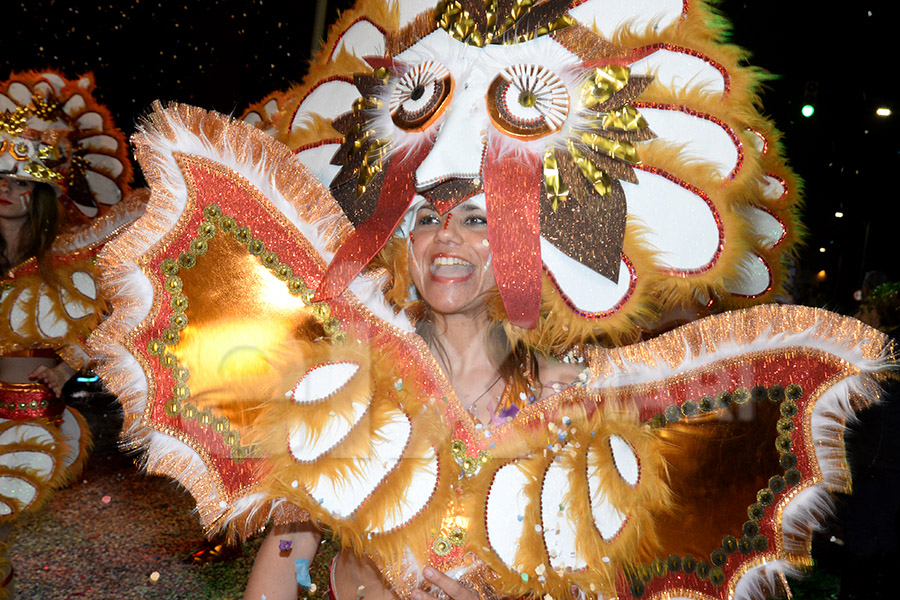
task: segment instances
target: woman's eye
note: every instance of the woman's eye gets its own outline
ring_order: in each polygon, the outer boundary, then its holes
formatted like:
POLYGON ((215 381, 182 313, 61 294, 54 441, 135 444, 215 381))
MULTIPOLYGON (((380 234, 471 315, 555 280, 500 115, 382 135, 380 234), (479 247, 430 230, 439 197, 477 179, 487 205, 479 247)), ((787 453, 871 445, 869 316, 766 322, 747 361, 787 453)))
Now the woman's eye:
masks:
POLYGON ((501 131, 512 137, 525 140, 543 137, 561 129, 568 115, 570 103, 568 92, 564 83, 557 75, 540 65, 515 65, 505 69, 492 81, 487 94, 488 111, 492 122, 501 131))
POLYGON ((409 131, 421 131, 427 129, 443 112, 452 94, 453 84, 452 77, 446 67, 434 61, 427 61, 414 66, 397 81, 391 93, 389 108, 393 122, 402 129, 409 131))
POLYGON ((424 226, 438 224, 440 223, 440 220, 436 214, 427 214, 419 217, 417 220, 416 226, 424 226))
POLYGON ((472 226, 487 226, 487 219, 485 216, 477 215, 473 215, 466 218, 466 224, 472 226))

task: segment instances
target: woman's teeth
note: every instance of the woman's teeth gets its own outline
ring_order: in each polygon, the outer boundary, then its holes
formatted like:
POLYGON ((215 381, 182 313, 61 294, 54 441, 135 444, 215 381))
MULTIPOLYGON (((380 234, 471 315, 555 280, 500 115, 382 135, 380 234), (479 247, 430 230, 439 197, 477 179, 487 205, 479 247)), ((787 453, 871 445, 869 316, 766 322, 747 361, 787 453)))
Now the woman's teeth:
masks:
POLYGON ((448 257, 440 256, 433 259, 433 265, 438 267, 443 266, 472 266, 472 263, 469 262, 457 257, 448 257))

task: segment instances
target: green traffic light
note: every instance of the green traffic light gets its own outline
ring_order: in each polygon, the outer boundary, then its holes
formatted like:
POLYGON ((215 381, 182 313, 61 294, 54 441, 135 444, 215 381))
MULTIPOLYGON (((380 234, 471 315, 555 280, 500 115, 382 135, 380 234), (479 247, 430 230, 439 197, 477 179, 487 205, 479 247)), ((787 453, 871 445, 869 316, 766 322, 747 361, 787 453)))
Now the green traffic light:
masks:
POLYGON ((803 106, 801 110, 801 114, 805 117, 810 117, 814 114, 815 110, 814 106, 810 104, 807 104, 803 106))

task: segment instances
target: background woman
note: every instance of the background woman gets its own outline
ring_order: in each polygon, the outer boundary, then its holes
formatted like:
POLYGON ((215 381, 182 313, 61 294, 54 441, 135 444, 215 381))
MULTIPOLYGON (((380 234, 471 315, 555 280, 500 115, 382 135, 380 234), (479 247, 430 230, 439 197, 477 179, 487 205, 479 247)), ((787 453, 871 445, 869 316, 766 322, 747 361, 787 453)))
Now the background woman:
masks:
POLYGON ((0 305, 0 477, 0 534, 4 551, 0 564, 0 589, 11 586, 13 571, 5 557, 5 541, 15 520, 21 513, 39 508, 56 488, 76 477, 86 457, 91 435, 82 416, 66 405, 63 388, 76 370, 86 367, 89 359, 82 345, 88 333, 98 324, 107 306, 99 291, 93 257, 105 241, 120 227, 138 216, 141 206, 137 198, 118 204, 129 189, 131 173, 124 136, 113 126, 107 111, 92 98, 93 80, 89 77, 70 82, 54 72, 14 74, 0 85, 0 305))

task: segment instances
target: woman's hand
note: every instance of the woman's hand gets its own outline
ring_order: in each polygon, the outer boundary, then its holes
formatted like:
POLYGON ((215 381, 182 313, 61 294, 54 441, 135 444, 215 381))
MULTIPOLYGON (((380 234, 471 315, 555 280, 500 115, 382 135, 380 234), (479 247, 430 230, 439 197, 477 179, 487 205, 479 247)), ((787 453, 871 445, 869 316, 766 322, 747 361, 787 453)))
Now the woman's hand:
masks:
MULTIPOLYGON (((426 567, 423 571, 423 574, 428 581, 438 587, 452 600, 479 600, 478 595, 455 580, 436 570, 430 567, 426 567)), ((412 595, 414 600, 437 600, 435 597, 421 590, 415 590, 412 595)))
POLYGON ((54 367, 49 367, 42 365, 38 367, 29 374, 29 379, 42 383, 51 389, 56 397, 60 397, 65 383, 74 375, 74 371, 65 362, 61 362, 54 367))

